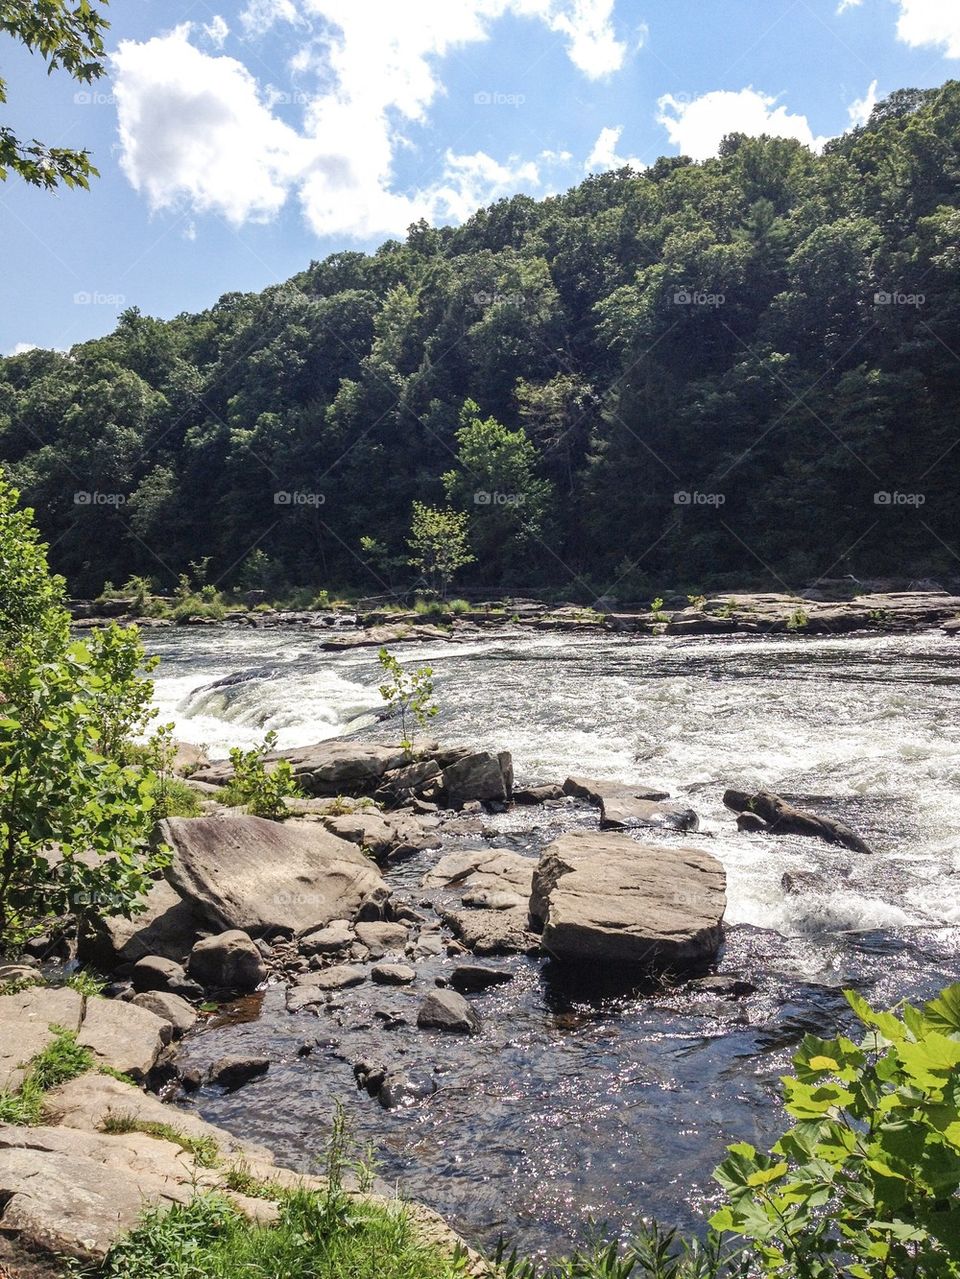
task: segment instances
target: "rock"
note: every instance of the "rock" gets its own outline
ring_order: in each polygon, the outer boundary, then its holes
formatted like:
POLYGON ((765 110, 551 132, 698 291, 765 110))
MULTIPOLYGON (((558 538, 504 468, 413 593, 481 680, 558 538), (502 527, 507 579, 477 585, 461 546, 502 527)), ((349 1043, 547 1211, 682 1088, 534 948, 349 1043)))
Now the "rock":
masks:
POLYGON ((188 976, 181 964, 160 956, 150 955, 138 960, 130 972, 130 977, 134 990, 138 992, 155 991, 166 991, 188 999, 201 999, 203 995, 202 988, 188 976))
POLYGON ((532 805, 563 798, 565 794, 562 783, 549 783, 534 786, 514 789, 512 797, 515 803, 523 805, 532 805))
POLYGON ((149 991, 134 995, 130 1002, 138 1007, 144 1008, 170 1023, 173 1038, 179 1038, 192 1028, 198 1020, 198 1015, 188 1002, 176 994, 158 991, 149 991))
POLYGON ((429 847, 436 843, 436 835, 427 832, 416 818, 410 814, 392 814, 388 817, 374 811, 363 811, 348 815, 323 817, 322 822, 325 827, 336 835, 368 850, 376 857, 386 857, 407 854, 429 847))
POLYGON ((526 952, 537 949, 537 940, 528 929, 528 902, 536 862, 510 850, 498 849, 479 849, 445 855, 424 879, 424 887, 442 887, 460 892, 462 909, 442 907, 441 917, 468 948, 482 954, 526 952))
POLYGON ((458 965, 449 976, 449 984, 455 990, 461 993, 475 993, 496 985, 506 984, 513 980, 513 974, 509 971, 477 965, 458 965))
POLYGON ((428 759, 385 773, 383 783, 394 795, 416 794, 441 775, 440 765, 433 759, 428 759))
POLYGON ((732 974, 714 974, 695 979, 688 983, 688 987, 691 991, 708 993, 718 997, 734 999, 743 997, 756 992, 757 988, 753 983, 739 978, 732 974))
POLYGON ((237 1089, 251 1080, 265 1074, 269 1069, 270 1063, 268 1058, 261 1056, 226 1055, 220 1058, 210 1066, 207 1077, 210 1083, 220 1085, 230 1091, 237 1089))
POLYGON ((38 982, 42 980, 38 969, 25 964, 8 963, 0 965, 0 987, 24 981, 31 982, 38 982))
POLYGON ((371 978, 375 983, 383 985, 407 985, 415 981, 417 974, 415 969, 409 965, 385 963, 374 966, 371 972, 371 978))
POLYGON ((153 882, 144 902, 145 909, 129 920, 118 916, 98 918, 93 922, 92 931, 79 937, 79 955, 82 960, 88 960, 102 971, 108 971, 121 962, 134 962, 148 955, 157 955, 180 962, 187 954, 205 927, 205 921, 192 902, 186 901, 165 879, 153 882))
POLYGON ((318 824, 290 819, 282 823, 251 816, 228 818, 211 817, 166 819, 161 825, 163 838, 175 851, 167 873, 177 890, 195 900, 198 908, 215 928, 244 930, 251 935, 276 932, 295 933, 353 915, 365 897, 378 887, 385 888, 377 869, 353 844, 338 838, 318 824))
POLYGON ((261 953, 247 933, 235 929, 201 940, 192 948, 188 963, 189 972, 206 986, 240 992, 252 992, 267 979, 267 968, 261 953))
POLYGON ((369 951, 373 958, 379 958, 389 951, 403 951, 409 936, 407 928, 403 924, 380 922, 362 922, 355 925, 355 931, 358 939, 369 951))
POLYGON ((761 790, 752 795, 738 790, 729 789, 724 793, 723 800, 725 806, 738 813, 751 812, 760 817, 771 834, 791 834, 817 837, 863 854, 872 854, 872 850, 859 835, 843 822, 801 810, 771 792, 761 790))
POLYGON ((170 1038, 169 1022, 148 1009, 128 1002, 91 998, 86 1000, 83 1018, 77 1038, 77 1045, 90 1049, 102 1063, 138 1081, 146 1078, 156 1062, 165 1044, 170 1038))
POLYGON ((304 976, 299 986, 307 987, 324 992, 344 989, 361 984, 368 978, 365 970, 354 965, 344 964, 339 964, 304 976))
POLYGON ((562 788, 564 794, 583 799, 599 806, 604 799, 625 796, 643 800, 658 801, 670 798, 668 793, 658 789, 642 785, 629 785, 617 782, 574 776, 570 776, 564 782, 562 788))
POLYGON ((657 827, 683 831, 695 831, 699 825, 697 814, 690 808, 679 804, 638 798, 630 794, 607 795, 600 802, 600 829, 631 829, 645 827, 657 827))
POLYGON ((767 824, 758 814, 751 812, 740 812, 737 817, 736 822, 738 830, 747 833, 761 833, 767 831, 767 824))
POLYGON ((712 959, 721 944, 725 894, 725 876, 722 865, 708 853, 689 848, 672 849, 641 845, 625 835, 574 833, 562 836, 543 851, 534 876, 530 904, 531 925, 542 928, 542 946, 557 959, 568 962, 589 961, 616 970, 626 968, 660 969, 671 966, 690 966, 712 959))
POLYGON ((27 1064, 53 1041, 55 1033, 50 1027, 57 1026, 76 1032, 80 1027, 83 1003, 80 994, 71 988, 53 988, 35 986, 13 994, 0 996, 0 1092, 16 1091, 21 1085, 27 1064))
MULTIPOLYGON (((406 766, 409 762, 407 754, 400 745, 384 745, 340 739, 333 739, 314 745, 274 752, 266 756, 268 763, 281 758, 287 760, 299 785, 308 796, 330 796, 368 794, 377 788, 386 772, 406 766)), ((232 766, 226 760, 194 773, 194 779, 221 785, 227 784, 232 776, 232 766)))
POLYGON ((432 1076, 425 1074, 409 1074, 405 1072, 395 1073, 391 1072, 386 1075, 377 1092, 377 1098, 384 1110, 410 1106, 430 1096, 437 1091, 437 1082, 432 1076))
POLYGON ((299 949, 305 956, 335 954, 350 948, 355 939, 352 927, 347 920, 336 920, 324 927, 311 929, 302 934, 299 939, 299 949))
POLYGON ((417 1018, 417 1026, 423 1029, 430 1028, 473 1035, 480 1032, 481 1026, 480 1019, 465 998, 455 991, 447 989, 438 989, 430 993, 421 1004, 417 1018))
POLYGON ((791 895, 826 892, 829 888, 829 884, 824 876, 816 872, 806 871, 786 871, 781 878, 781 886, 784 892, 791 895))
POLYGON ((443 769, 442 778, 448 804, 455 809, 470 801, 508 800, 512 792, 512 762, 508 751, 497 754, 485 751, 469 754, 451 763, 443 769))
POLYGON ((179 741, 174 743, 175 750, 173 762, 173 772, 181 776, 188 777, 199 769, 208 766, 210 762, 205 747, 179 741))

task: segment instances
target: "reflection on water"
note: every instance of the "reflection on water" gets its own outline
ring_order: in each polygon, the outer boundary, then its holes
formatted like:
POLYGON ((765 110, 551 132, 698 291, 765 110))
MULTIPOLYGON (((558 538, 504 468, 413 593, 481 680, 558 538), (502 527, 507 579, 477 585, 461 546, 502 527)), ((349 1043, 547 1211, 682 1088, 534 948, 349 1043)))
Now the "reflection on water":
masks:
MULTIPOLYGON (((504 1227, 530 1248, 564 1247, 594 1217, 626 1230, 638 1216, 654 1214, 689 1225, 713 1192, 708 1174, 728 1140, 770 1141, 783 1121, 774 1100, 777 1080, 802 1034, 830 1032, 847 1013, 841 986, 854 983, 878 1003, 925 996, 960 975, 960 726, 956 641, 933 634, 907 637, 646 639, 528 636, 398 649, 401 659, 432 664, 443 710, 431 730, 445 741, 470 741, 512 749, 519 780, 552 780, 574 773, 640 780, 686 796, 702 816, 698 842, 724 861, 729 883, 728 937, 721 967, 752 978, 760 990, 739 1003, 673 992, 588 997, 559 985, 546 964, 511 958, 515 981, 476 998, 485 1032, 471 1041, 420 1032, 413 1026, 418 1001, 451 960, 422 960, 413 991, 363 986, 342 993, 322 1016, 286 1014, 280 990, 268 990, 260 1018, 214 1026, 192 1039, 187 1055, 199 1066, 228 1051, 265 1051, 275 1062, 267 1076, 228 1096, 206 1088, 192 1101, 206 1116, 273 1147, 278 1155, 305 1169, 321 1154, 335 1097, 344 1101, 360 1136, 375 1142, 383 1176, 444 1212, 472 1238, 490 1241, 504 1227), (878 850, 872 859, 810 840, 741 836, 719 800, 724 788, 762 785, 845 819, 878 850), (392 1067, 435 1073, 439 1088, 431 1100, 389 1113, 353 1087, 352 1061, 373 1051, 392 1067), (814 870, 824 878, 821 892, 791 896, 779 883, 787 871, 814 870)), ((186 740, 208 742, 217 753, 276 728, 283 746, 348 732, 383 735, 375 653, 324 654, 307 632, 153 632, 150 644, 164 657, 157 700, 186 740)), ((590 812, 517 810, 491 819, 500 844, 533 855, 564 827, 595 820, 590 812)), ((415 901, 432 852, 397 869, 396 888, 415 901)))

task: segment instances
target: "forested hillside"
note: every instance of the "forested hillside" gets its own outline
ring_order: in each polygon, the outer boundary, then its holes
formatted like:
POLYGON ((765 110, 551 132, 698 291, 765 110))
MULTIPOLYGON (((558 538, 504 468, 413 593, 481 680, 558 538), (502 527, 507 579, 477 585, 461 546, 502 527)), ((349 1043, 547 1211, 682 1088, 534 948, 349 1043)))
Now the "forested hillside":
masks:
POLYGON ((63 353, 35 350, 0 361, 0 455, 53 547, 52 560, 78 594, 142 573, 168 589, 188 563, 210 555, 209 579, 249 586, 354 586, 372 592, 411 581, 406 540, 414 501, 468 512, 473 560, 457 581, 492 587, 550 586, 636 599, 657 587, 762 578, 798 584, 821 576, 960 573, 960 81, 934 91, 901 91, 876 108, 868 124, 834 141, 818 157, 795 141, 731 136, 714 160, 663 159, 639 175, 627 169, 590 178, 564 195, 537 202, 523 195, 499 202, 457 228, 420 225, 371 254, 340 252, 260 295, 228 294, 207 312, 162 322, 128 310, 112 334, 63 353))

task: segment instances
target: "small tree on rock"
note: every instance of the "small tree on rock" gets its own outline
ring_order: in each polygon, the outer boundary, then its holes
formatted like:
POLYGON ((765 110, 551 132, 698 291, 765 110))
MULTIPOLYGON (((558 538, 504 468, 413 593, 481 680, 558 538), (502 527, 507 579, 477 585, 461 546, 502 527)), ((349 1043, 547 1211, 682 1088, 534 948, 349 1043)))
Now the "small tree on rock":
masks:
POLYGON ((411 551, 410 564, 419 570, 443 598, 455 573, 475 559, 468 547, 468 517, 466 513, 429 507, 419 502, 413 502, 411 532, 407 542, 411 551))

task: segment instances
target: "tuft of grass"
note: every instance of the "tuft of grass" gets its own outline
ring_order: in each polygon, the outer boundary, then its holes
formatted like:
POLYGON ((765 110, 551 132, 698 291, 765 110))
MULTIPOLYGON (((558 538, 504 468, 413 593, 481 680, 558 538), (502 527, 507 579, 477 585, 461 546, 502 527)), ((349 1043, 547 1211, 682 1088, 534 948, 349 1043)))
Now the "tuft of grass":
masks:
POLYGON ((178 778, 170 777, 164 779, 162 787, 155 793, 155 812, 158 822, 161 818, 174 817, 194 817, 201 814, 201 803, 197 792, 184 781, 178 778))
POLYGON ((467 1273, 463 1261, 421 1241, 407 1212, 401 1206, 360 1201, 341 1192, 326 1194, 295 1192, 281 1203, 279 1220, 273 1225, 252 1224, 223 1195, 199 1194, 190 1204, 149 1211, 135 1230, 111 1249, 98 1273, 98 1279, 141 1279, 145 1275, 166 1279, 203 1275, 207 1279, 235 1279, 239 1276, 268 1276, 272 1279, 430 1279, 459 1279, 467 1273))
POLYGON ((65 985, 75 990, 87 999, 101 995, 106 984, 105 980, 94 973, 84 970, 73 972, 66 980, 65 985))
POLYGON ((42 1123, 44 1096, 46 1092, 64 1082, 84 1073, 92 1067, 94 1060, 92 1052, 76 1043, 76 1033, 57 1026, 51 1026, 55 1037, 29 1064, 20 1087, 16 1092, 0 1092, 0 1122, 34 1126, 42 1123))
POLYGON ((241 1161, 226 1171, 223 1178, 224 1185, 231 1191, 252 1198, 261 1198, 269 1200, 278 1201, 291 1192, 277 1182, 261 1179, 254 1176, 245 1162, 241 1161))
POLYGON ((111 1077, 123 1083, 137 1087, 137 1081, 127 1074, 109 1065, 100 1065, 97 1073, 111 1077))
POLYGON ((198 1137, 188 1134, 166 1122, 145 1120, 129 1113, 112 1113, 105 1116, 101 1125, 101 1131, 110 1134, 142 1133, 177 1145, 192 1156, 198 1166, 206 1168, 215 1167, 219 1161, 219 1148, 215 1140, 209 1136, 198 1137))

